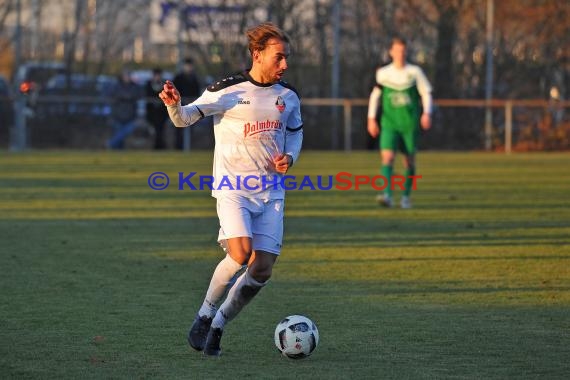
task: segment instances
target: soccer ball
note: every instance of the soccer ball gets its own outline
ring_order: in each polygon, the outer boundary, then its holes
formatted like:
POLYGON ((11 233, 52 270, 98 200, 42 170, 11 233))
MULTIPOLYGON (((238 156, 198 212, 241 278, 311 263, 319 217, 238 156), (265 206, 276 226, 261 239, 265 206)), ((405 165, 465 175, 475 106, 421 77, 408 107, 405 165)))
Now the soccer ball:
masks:
POLYGON ((318 344, 319 340, 319 334, 316 325, 307 317, 299 315, 291 315, 279 322, 276 328, 274 337, 276 346, 281 353, 285 356, 292 359, 300 359, 309 356, 314 350, 318 344))

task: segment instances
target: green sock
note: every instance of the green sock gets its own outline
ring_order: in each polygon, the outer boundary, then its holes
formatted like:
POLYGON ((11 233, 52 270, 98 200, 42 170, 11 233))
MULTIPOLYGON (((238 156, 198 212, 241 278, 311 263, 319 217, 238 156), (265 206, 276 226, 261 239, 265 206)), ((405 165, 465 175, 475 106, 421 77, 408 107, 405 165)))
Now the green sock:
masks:
POLYGON ((386 178, 387 184, 386 188, 384 190, 384 196, 387 197, 391 198, 392 196, 391 179, 393 171, 393 166, 389 165, 382 165, 381 168, 381 175, 386 178))
POLYGON ((405 170, 405 176, 406 178, 404 186, 404 190, 403 195, 406 196, 410 196, 411 191, 412 189, 413 179, 408 177, 415 175, 415 166, 411 166, 405 170))

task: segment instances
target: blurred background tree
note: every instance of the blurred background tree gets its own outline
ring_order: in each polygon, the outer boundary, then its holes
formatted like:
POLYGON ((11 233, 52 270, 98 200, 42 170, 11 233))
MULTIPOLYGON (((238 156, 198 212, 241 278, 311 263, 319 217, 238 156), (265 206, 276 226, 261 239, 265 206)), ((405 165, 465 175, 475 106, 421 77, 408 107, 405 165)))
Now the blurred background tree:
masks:
MULTIPOLYGON (((397 33, 409 41, 410 61, 422 65, 432 83, 436 98, 483 98, 485 94, 485 48, 486 0, 368 0, 350 1, 328 0, 114 0, 0 0, 0 72, 9 77, 14 73, 15 9, 18 2, 22 5, 22 56, 24 60, 53 60, 65 62, 72 72, 91 74, 116 74, 124 67, 149 69, 155 65, 174 72, 186 56, 193 56, 199 74, 210 81, 250 65, 244 33, 247 28, 259 22, 270 20, 282 26, 292 37, 294 48, 287 80, 299 86, 304 97, 331 97, 335 81, 339 82, 338 97, 366 98, 374 82, 375 68, 389 62, 388 50, 391 37, 397 33), (340 5, 339 25, 334 24, 334 7, 340 5), (339 65, 339 78, 333 76, 335 58, 339 65)), ((493 47, 494 98, 567 99, 570 82, 570 2, 566 0, 495 0, 493 47)), ((425 138, 429 146, 473 147, 480 146, 482 118, 480 110, 449 109, 441 112, 434 127, 435 132, 425 138)), ((336 124, 339 115, 307 108, 307 116, 324 125, 336 124)), ((364 109, 357 109, 354 117, 364 119, 364 109)))

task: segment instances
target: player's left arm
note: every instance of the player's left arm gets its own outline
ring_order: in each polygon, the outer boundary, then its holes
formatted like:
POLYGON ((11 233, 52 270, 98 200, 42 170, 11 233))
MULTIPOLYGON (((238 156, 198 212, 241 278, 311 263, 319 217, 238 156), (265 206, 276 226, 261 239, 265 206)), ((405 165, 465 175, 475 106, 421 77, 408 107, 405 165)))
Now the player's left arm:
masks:
POLYGON ((303 136, 303 124, 300 111, 300 104, 298 104, 292 112, 286 124, 285 139, 284 155, 275 162, 276 171, 284 175, 292 165, 298 160, 302 146, 303 136))
POLYGON ((421 97, 422 103, 423 112, 421 116, 420 123, 422 128, 426 130, 430 128, 431 126, 432 100, 432 86, 423 72, 420 67, 418 68, 417 77, 417 83, 418 91, 421 97))

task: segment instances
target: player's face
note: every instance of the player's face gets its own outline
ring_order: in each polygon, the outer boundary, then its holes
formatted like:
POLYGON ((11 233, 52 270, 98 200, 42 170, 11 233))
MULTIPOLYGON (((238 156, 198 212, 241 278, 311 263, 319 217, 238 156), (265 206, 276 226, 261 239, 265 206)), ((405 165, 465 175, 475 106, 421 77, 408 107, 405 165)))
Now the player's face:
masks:
POLYGON ((280 81, 288 67, 287 62, 290 52, 289 44, 276 38, 271 38, 268 42, 265 49, 259 53, 257 59, 254 58, 254 63, 258 63, 262 77, 265 83, 274 83, 280 81))
POLYGON ((391 48, 390 51, 390 55, 393 61, 396 65, 401 65, 405 62, 406 56, 406 45, 399 43, 394 43, 391 48))

